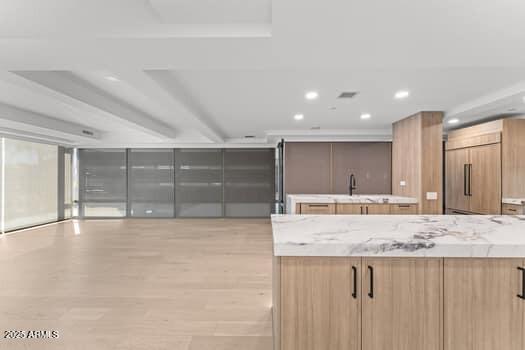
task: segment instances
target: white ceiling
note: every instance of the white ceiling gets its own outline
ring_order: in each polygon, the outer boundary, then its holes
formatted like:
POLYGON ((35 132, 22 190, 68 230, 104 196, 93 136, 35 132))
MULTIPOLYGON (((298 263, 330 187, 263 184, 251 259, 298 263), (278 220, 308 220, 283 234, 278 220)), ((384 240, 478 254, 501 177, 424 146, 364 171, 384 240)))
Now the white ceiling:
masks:
POLYGON ((6 106, 9 116, 0 114, 0 133, 16 130, 35 138, 41 134, 60 143, 99 147, 145 146, 150 147, 268 145, 280 137, 312 139, 383 139, 389 137, 391 123, 420 110, 439 110, 466 123, 497 115, 525 113, 525 2, 516 0, 439 1, 405 0, 334 1, 310 2, 294 0, 89 0, 3 0, 0 9, 0 107, 6 106), (348 101, 336 100, 341 91, 359 91, 357 97, 348 101), (392 97, 398 89, 408 89, 412 93, 406 100, 398 101, 392 97), (321 97, 315 102, 304 101, 304 92, 317 90, 321 97), (304 121, 297 122, 292 117, 297 113, 305 114, 304 121), (365 122, 358 117, 365 112, 373 116, 365 122), (92 136, 82 134, 83 130, 93 132, 92 136))

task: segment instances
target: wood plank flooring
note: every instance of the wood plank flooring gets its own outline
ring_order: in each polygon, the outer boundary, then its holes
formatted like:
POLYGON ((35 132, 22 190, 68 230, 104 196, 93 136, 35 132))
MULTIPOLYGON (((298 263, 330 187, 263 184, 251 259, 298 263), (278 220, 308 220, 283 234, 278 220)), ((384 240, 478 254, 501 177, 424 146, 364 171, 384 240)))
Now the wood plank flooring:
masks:
POLYGON ((0 349, 87 349, 91 350, 118 349, 221 350, 271 350, 271 273, 272 250, 270 221, 265 219, 127 219, 112 220, 67 221, 0 237, 0 349), (6 330, 57 330, 61 336, 57 339, 3 339, 6 330))

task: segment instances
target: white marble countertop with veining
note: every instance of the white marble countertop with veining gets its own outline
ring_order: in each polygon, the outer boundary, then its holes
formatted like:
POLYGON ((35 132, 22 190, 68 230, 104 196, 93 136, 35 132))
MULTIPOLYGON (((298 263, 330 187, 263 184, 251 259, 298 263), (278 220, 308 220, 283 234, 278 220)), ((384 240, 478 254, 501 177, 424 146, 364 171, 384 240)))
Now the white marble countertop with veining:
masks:
POLYGON ((523 205, 525 205, 525 198, 502 198, 502 203, 505 204, 523 205))
POLYGON ((405 197, 388 194, 374 194, 370 195, 360 194, 349 196, 351 195, 335 194, 289 194, 287 197, 287 203, 288 213, 293 214, 295 211, 295 205, 298 203, 339 203, 362 204, 417 204, 417 199, 412 197, 405 197))
POLYGON ((525 216, 442 215, 323 215, 272 215, 274 256, 375 256, 428 257, 525 257, 525 216))

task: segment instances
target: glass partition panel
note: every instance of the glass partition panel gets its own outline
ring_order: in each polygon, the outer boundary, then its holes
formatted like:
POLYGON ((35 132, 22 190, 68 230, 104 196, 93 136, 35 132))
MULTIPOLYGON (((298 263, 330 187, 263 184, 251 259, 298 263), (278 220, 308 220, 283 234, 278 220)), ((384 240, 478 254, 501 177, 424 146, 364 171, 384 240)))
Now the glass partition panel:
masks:
POLYGON ((174 174, 173 149, 131 149, 129 155, 129 197, 131 208, 131 216, 138 217, 174 217, 174 174))
POLYGON ((275 201, 275 149, 224 149, 224 188, 225 216, 232 217, 266 217, 270 215, 273 209, 275 201))
POLYGON ((175 175, 176 191, 175 195, 176 203, 176 216, 181 217, 218 217, 223 216, 222 201, 223 203, 223 184, 222 149, 175 149, 175 175))
POLYGON ((82 217, 122 217, 126 215, 127 188, 126 157, 126 150, 122 149, 81 149, 79 153, 80 208, 82 217))

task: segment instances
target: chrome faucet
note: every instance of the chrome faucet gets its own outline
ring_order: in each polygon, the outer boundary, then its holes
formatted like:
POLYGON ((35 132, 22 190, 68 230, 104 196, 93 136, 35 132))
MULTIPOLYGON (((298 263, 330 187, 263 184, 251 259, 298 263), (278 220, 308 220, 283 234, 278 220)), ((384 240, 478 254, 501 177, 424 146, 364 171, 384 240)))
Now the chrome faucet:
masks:
POLYGON ((353 175, 355 174, 351 174, 349 178, 349 195, 352 196, 353 194, 353 190, 357 189, 357 185, 355 176, 353 175))

